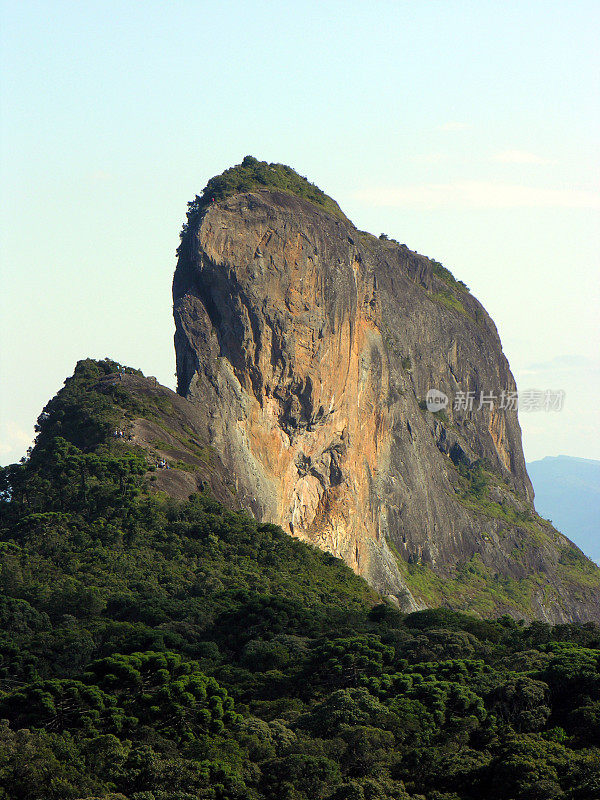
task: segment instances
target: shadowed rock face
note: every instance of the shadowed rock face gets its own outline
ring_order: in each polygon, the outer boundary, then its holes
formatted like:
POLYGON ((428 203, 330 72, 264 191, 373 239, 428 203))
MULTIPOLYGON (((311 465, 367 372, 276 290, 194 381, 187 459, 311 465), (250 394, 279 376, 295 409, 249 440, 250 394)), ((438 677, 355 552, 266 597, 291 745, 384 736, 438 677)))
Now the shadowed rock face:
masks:
POLYGON ((431 261, 394 242, 380 241, 294 195, 272 191, 240 193, 209 207, 198 220, 180 254, 173 287, 178 391, 198 408, 209 440, 236 481, 237 500, 261 520, 278 523, 289 533, 340 556, 383 594, 395 597, 403 608, 420 608, 429 601, 410 581, 409 565, 420 565, 436 576, 452 576, 457 568, 476 557, 485 573, 521 581, 533 571, 543 576, 531 597, 531 616, 555 620, 600 616, 596 592, 561 584, 559 563, 561 548, 572 547, 560 534, 534 519, 523 526, 506 520, 532 514, 532 491, 525 467, 516 410, 472 406, 471 410, 433 414, 423 409, 426 392, 433 387, 454 398, 458 392, 511 392, 516 388, 493 322, 477 300, 451 280, 440 278, 431 261), (463 472, 479 460, 497 479, 488 499, 502 511, 494 516, 464 495, 463 472))

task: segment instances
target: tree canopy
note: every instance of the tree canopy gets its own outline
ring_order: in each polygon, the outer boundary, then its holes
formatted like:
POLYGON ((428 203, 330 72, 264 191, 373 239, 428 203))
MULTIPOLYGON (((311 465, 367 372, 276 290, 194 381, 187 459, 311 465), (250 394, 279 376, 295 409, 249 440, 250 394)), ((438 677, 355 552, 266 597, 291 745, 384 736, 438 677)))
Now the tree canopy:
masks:
POLYGON ((508 617, 488 621, 445 608, 405 615, 383 603, 341 561, 289 537, 275 526, 259 524, 247 514, 230 512, 207 495, 196 494, 181 502, 148 492, 141 456, 132 448, 111 446, 112 405, 82 389, 112 363, 85 362, 41 415, 36 448, 24 462, 0 470, 0 746, 0 800, 198 800, 309 800, 453 800, 557 798, 588 800, 600 797, 600 630, 594 625, 525 624, 508 617))

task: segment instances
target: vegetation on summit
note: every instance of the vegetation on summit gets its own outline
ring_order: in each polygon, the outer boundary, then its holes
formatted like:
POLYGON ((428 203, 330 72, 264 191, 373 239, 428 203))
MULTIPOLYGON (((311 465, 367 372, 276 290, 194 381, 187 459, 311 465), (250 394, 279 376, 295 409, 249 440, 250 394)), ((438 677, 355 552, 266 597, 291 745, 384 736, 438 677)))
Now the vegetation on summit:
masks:
MULTIPOLYGON (((177 250, 178 256, 187 243, 189 232, 194 230, 204 211, 214 202, 219 202, 237 193, 265 190, 275 190, 295 195, 312 203, 325 212, 349 222, 336 201, 325 193, 321 189, 286 164, 263 162, 248 154, 240 164, 229 168, 222 173, 210 179, 201 194, 188 203, 186 221, 183 225, 180 234, 181 243, 177 250)), ((456 279, 448 269, 435 259, 430 259, 432 272, 460 296, 460 292, 468 292, 468 288, 464 282, 456 279)), ((459 300, 449 293, 445 295, 435 295, 433 299, 440 301, 466 314, 459 300)), ((387 235, 381 233, 379 240, 391 241, 387 235)))
MULTIPOLYGON (((132 444, 109 436, 116 419, 114 396, 93 389, 100 377, 120 369, 114 362, 86 360, 42 413, 36 445, 28 460, 0 471, 0 721, 0 799, 23 800, 283 800, 502 800, 589 800, 600 797, 600 630, 596 625, 526 625, 508 617, 488 621, 442 608, 406 615, 378 602, 371 589, 342 562, 242 513, 229 512, 205 494, 178 502, 146 489, 146 459, 132 444)), ((484 491, 472 475, 472 492, 484 491)))
POLYGON ((280 191, 295 195, 312 203, 324 211, 347 221, 347 219, 336 202, 315 185, 287 165, 256 160, 253 156, 246 156, 240 164, 227 169, 221 174, 210 179, 202 193, 188 203, 187 220, 184 224, 180 233, 181 247, 187 239, 188 232, 193 228, 204 211, 213 202, 219 202, 235 194, 266 189, 280 191))

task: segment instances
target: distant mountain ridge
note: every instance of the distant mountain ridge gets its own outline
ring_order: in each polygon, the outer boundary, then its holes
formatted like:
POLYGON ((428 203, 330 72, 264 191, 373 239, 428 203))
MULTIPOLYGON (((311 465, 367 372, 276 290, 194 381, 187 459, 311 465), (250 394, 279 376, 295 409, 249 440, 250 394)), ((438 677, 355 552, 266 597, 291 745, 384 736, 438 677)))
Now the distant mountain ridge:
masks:
POLYGON ((578 545, 595 563, 600 563, 600 461, 563 455, 554 457, 549 456, 526 465, 535 490, 535 506, 541 516, 551 520, 556 527, 578 545))

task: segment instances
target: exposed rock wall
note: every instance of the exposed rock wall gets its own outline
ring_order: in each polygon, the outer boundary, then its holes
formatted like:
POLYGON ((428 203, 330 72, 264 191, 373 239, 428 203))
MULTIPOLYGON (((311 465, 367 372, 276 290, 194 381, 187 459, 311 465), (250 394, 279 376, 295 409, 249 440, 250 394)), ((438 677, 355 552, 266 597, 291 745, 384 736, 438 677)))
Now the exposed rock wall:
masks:
MULTIPOLYGON (((288 193, 266 191, 237 194, 208 208, 182 247, 174 281, 178 391, 198 407, 209 440, 235 478, 238 501, 261 519, 279 523, 285 530, 341 557, 385 595, 393 595, 404 608, 422 607, 427 600, 409 584, 407 564, 420 564, 442 578, 475 556, 491 574, 520 581, 534 569, 547 577, 548 587, 557 586, 560 548, 569 543, 560 534, 507 523, 507 512, 494 516, 465 500, 458 466, 483 462, 497 478, 496 501, 513 515, 531 513, 532 490, 525 467, 516 410, 479 407, 479 392, 510 392, 516 387, 492 320, 475 298, 452 282, 438 276, 431 261, 394 242, 382 241, 288 193), (432 414, 421 407, 430 387, 454 397, 459 391, 476 393, 473 409, 432 414)), ((599 615, 598 599, 563 586, 559 593, 542 586, 532 598, 532 615, 556 620, 599 615)))

